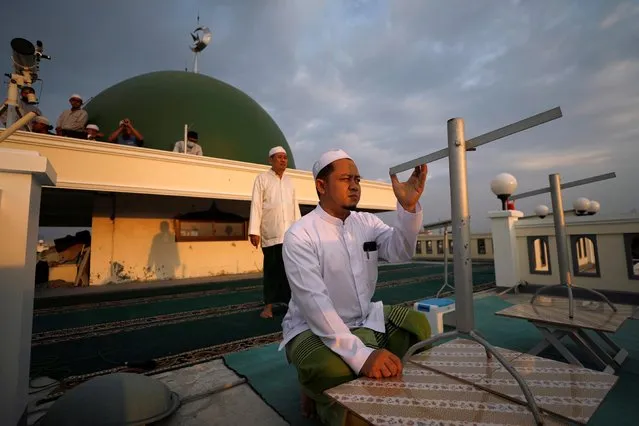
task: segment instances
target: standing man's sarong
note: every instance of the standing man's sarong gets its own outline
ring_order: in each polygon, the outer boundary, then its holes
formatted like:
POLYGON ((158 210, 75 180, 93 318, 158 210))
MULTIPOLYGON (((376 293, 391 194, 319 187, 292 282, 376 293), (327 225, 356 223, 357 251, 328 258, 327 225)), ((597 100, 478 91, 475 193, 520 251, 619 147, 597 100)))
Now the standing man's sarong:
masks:
MULTIPOLYGON (((357 378, 355 374, 347 364, 315 335, 309 329, 298 335, 286 345, 286 352, 288 360, 296 367, 299 381, 304 392, 316 402, 317 411, 323 423, 329 425, 345 425, 348 417, 349 424, 359 424, 357 419, 338 404, 323 393, 324 391, 357 378)), ((365 328, 352 329, 352 333, 361 339, 366 346, 376 349, 387 349, 401 359, 410 347, 416 343, 430 337, 431 333, 429 322, 423 314, 405 307, 397 305, 384 307, 386 333, 381 333, 365 328)))
POLYGON ((291 292, 288 280, 286 274, 282 256, 282 243, 267 247, 262 247, 264 257, 263 268, 263 280, 264 302, 267 305, 277 303, 281 303, 288 304, 291 297, 291 292))

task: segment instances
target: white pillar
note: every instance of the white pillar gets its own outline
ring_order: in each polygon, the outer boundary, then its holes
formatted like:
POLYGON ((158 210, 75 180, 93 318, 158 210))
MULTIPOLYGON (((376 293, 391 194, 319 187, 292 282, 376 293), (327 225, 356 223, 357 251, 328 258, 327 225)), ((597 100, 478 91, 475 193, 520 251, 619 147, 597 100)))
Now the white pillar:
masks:
POLYGON ((33 151, 6 149, 0 148, 0 337, 2 341, 0 353, 0 425, 14 426, 21 422, 27 423, 25 412, 27 406, 35 281, 36 250, 38 237, 41 191, 42 185, 56 185, 56 174, 48 160, 33 151))
POLYGON ((520 281, 519 268, 519 256, 516 238, 515 225, 519 218, 524 216, 523 212, 514 210, 488 212, 491 220, 492 235, 494 250, 494 258, 496 281, 496 286, 509 288, 514 286, 520 281))

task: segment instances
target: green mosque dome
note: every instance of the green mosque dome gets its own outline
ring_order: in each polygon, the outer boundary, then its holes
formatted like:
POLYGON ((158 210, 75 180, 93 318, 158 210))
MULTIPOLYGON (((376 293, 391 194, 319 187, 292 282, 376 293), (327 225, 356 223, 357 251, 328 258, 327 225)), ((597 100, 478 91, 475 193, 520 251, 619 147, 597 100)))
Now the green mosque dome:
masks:
POLYGON ((144 135, 144 147, 172 151, 176 141, 183 139, 185 123, 189 125, 189 129, 197 132, 205 156, 267 165, 268 151, 275 146, 284 146, 289 156, 289 168, 295 168, 293 156, 285 137, 276 123, 258 103, 239 89, 209 76, 183 71, 161 71, 141 75, 125 80, 103 91, 89 101, 85 107, 89 117, 89 123, 97 124, 106 138, 117 128, 120 120, 127 117, 131 119, 135 128, 144 135))

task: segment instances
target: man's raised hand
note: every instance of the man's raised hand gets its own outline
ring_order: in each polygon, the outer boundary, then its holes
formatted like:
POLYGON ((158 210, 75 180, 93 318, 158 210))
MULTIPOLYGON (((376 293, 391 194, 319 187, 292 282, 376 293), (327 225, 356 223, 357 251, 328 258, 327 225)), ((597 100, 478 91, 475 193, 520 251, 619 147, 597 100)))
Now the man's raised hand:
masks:
POLYGON ((401 206, 408 212, 415 212, 417 204, 424 190, 426 178, 428 170, 427 165, 424 164, 419 166, 415 167, 414 171, 406 182, 400 182, 395 174, 391 175, 391 180, 394 193, 401 206))

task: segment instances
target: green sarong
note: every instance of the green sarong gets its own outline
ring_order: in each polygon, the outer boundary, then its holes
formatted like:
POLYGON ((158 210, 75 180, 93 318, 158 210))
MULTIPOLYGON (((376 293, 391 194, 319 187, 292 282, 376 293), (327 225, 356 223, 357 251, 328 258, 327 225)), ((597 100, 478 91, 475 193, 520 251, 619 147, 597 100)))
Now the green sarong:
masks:
POLYGON ((287 278, 283 261, 282 252, 283 245, 279 244, 268 247, 262 247, 264 257, 263 270, 263 285, 264 303, 267 304, 281 303, 288 304, 291 296, 290 286, 287 278))
MULTIPOLYGON (((358 378, 348 365, 335 353, 323 343, 319 337, 313 334, 310 330, 306 330, 290 341, 286 346, 286 354, 289 361, 296 367, 300 384, 303 392, 315 401, 318 413, 323 423, 329 425, 345 425, 348 417, 353 420, 343 408, 323 393, 324 391, 358 378)), ((380 333, 367 328, 358 328, 351 330, 368 347, 376 349, 387 349, 401 359, 409 348, 416 343, 430 337, 431 333, 430 326, 426 317, 422 314, 403 306, 394 305, 384 307, 385 326, 386 332, 380 333)))

